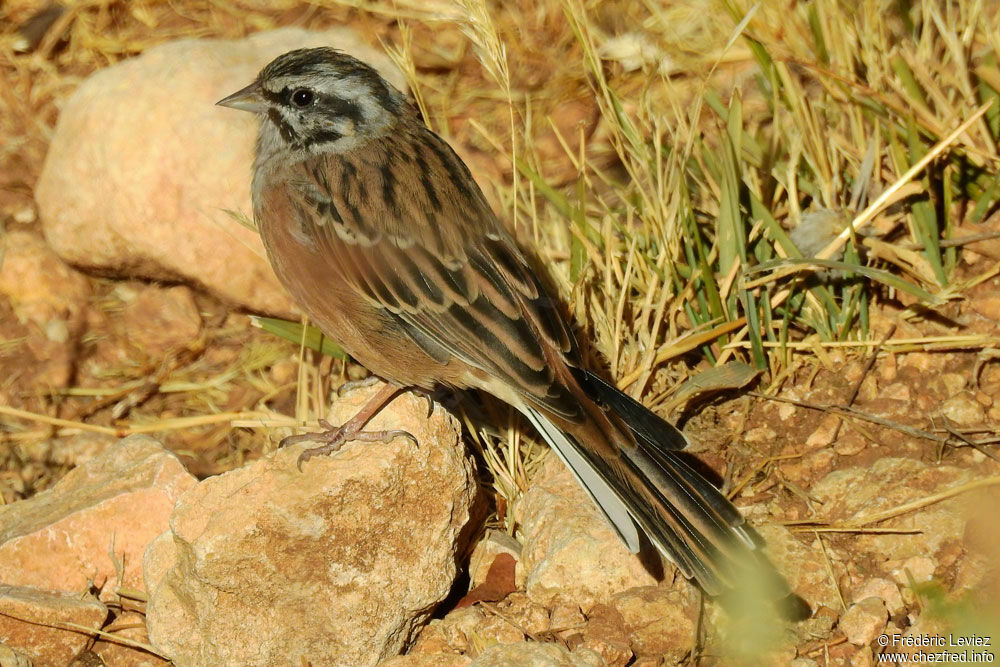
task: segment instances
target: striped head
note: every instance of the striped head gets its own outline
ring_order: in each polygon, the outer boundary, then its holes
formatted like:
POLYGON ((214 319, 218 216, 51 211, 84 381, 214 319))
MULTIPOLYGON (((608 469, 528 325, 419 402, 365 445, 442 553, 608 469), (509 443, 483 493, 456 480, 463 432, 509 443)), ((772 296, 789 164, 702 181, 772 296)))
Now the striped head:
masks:
POLYGON ((251 85, 221 100, 218 104, 263 115, 258 142, 258 163, 278 153, 299 159, 322 153, 344 153, 388 132, 407 105, 403 94, 381 77, 375 69, 353 57, 331 48, 313 48, 292 51, 281 55, 264 68, 251 85))

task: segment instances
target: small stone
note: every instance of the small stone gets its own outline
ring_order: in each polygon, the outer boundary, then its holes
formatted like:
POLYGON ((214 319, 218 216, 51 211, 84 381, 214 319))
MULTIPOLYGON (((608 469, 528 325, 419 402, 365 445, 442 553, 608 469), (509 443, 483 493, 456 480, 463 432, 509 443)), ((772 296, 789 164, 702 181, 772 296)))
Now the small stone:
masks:
POLYGON ((600 658, 591 656, 576 656, 560 644, 527 641, 514 644, 495 644, 486 648, 470 663, 471 667, 510 667, 516 665, 520 665, 536 667, 583 667, 587 665, 601 665, 600 658))
POLYGON ((942 373, 938 379, 946 396, 953 396, 966 387, 967 383, 967 377, 958 373, 942 373))
POLYGON ((978 313, 989 321, 995 323, 1000 321, 1000 296, 984 296, 980 295, 968 302, 971 309, 978 313))
POLYGON ((886 383, 891 383, 896 379, 898 371, 897 358, 896 354, 891 353, 885 355, 876 366, 879 379, 886 383))
POLYGON ((839 626, 850 643, 860 646, 869 644, 880 634, 885 627, 888 616, 885 604, 879 597, 869 597, 850 606, 840 619, 839 626))
POLYGON ((838 415, 832 414, 828 414, 822 420, 819 425, 807 439, 805 443, 806 450, 813 450, 830 445, 833 441, 835 430, 836 432, 842 420, 838 415))
POLYGON ((861 588, 854 594, 854 601, 857 602, 871 597, 875 597, 882 600, 890 614, 894 615, 903 611, 904 607, 902 597, 898 585, 886 579, 880 578, 874 578, 866 580, 861 588))
POLYGON ((486 644, 496 643, 511 644, 523 641, 525 637, 524 632, 507 620, 497 615, 486 615, 473 630, 477 639, 486 644))
POLYGON ((923 373, 938 371, 943 367, 943 361, 940 354, 923 352, 913 352, 903 355, 899 366, 914 368, 923 373))
POLYGON ((550 616, 550 622, 551 630, 564 639, 571 634, 579 632, 583 629, 586 620, 579 606, 579 605, 560 597, 553 600, 550 616))
POLYGON ((885 386, 880 393, 880 398, 904 402, 909 402, 911 399, 911 391, 910 386, 903 382, 898 382, 885 386))
POLYGON ((526 594, 521 592, 516 592, 508 595, 505 600, 498 604, 498 609, 528 635, 538 635, 549 631, 551 627, 549 611, 545 608, 532 602, 526 594))
POLYGON ((497 555, 504 553, 513 557, 515 561, 520 560, 521 550, 521 545, 516 539, 501 531, 490 529, 476 545, 470 558, 469 566, 470 580, 470 589, 482 584, 486 579, 487 574, 497 555))
POLYGON ((868 646, 861 646, 855 653, 850 656, 850 665, 853 667, 872 667, 874 664, 874 657, 871 648, 868 646))
MULTIPOLYGON (((974 478, 972 471, 954 466, 929 464, 910 458, 887 457, 878 459, 873 464, 835 470, 810 486, 809 495, 823 504, 822 515, 829 521, 862 520, 925 497, 937 490, 951 489, 974 478)), ((852 549, 856 555, 867 553, 877 562, 935 553, 949 542, 960 540, 966 523, 961 499, 951 498, 920 509, 889 518, 878 524, 884 527, 914 530, 914 534, 887 534, 863 533, 852 537, 852 549)))
POLYGON ((981 390, 977 390, 974 395, 976 401, 986 409, 988 409, 993 406, 994 401, 992 396, 981 390))
MULTIPOLYGON (((413 656, 422 655, 433 656, 443 654, 453 654, 457 649, 450 644, 443 628, 443 620, 435 619, 422 629, 416 640, 409 650, 407 655, 413 656)), ((390 662, 397 659, 393 658, 390 662)))
POLYGON ((283 386, 291 383, 295 381, 298 373, 298 366, 297 361, 290 359, 284 359, 277 362, 271 367, 270 372, 271 379, 277 386, 283 386))
POLYGON ((985 412, 982 405, 976 401, 971 392, 963 391, 942 402, 940 409, 942 415, 959 426, 971 426, 982 425, 985 420, 985 412))
POLYGON ((924 556, 913 556, 908 558, 898 567, 894 569, 891 574, 896 581, 901 585, 909 588, 911 581, 918 583, 924 583, 930 581, 933 577, 936 567, 935 561, 928 557, 924 556))
POLYGON ((453 650, 463 652, 473 652, 477 650, 476 630, 484 620, 485 614, 479 606, 473 606, 452 610, 441 620, 439 628, 441 636, 453 650))
POLYGON ((767 426, 759 426, 747 430, 743 435, 743 440, 748 443, 769 442, 773 442, 777 435, 775 430, 767 426))
POLYGON ((583 635, 582 648, 589 648, 599 655, 606 665, 613 667, 625 667, 633 656, 630 646, 630 641, 624 618, 618 610, 606 605, 597 605, 590 613, 583 635))
POLYGON ((659 587, 644 587, 633 589, 617 594, 611 604, 620 615, 628 631, 632 648, 637 656, 661 656, 669 663, 680 662, 692 649, 696 638, 695 630, 698 614, 698 604, 693 595, 685 592, 659 587))
POLYGON ((840 436, 834 445, 834 450, 838 455, 845 456, 852 456, 860 453, 866 449, 867 445, 867 440, 858 433, 854 431, 849 431, 840 436))

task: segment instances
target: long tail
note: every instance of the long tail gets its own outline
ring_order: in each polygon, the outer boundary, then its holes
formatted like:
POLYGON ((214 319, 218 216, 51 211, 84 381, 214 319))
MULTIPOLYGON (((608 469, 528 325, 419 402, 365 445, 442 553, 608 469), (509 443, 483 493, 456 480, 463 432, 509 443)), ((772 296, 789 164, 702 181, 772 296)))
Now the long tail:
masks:
POLYGON ((682 432, 590 371, 572 369, 588 417, 583 424, 562 424, 531 406, 522 407, 525 414, 561 458, 633 553, 640 549, 639 528, 662 553, 672 560, 687 578, 696 580, 709 595, 717 595, 737 586, 759 563, 754 536, 741 515, 725 496, 676 453, 688 444, 682 432))

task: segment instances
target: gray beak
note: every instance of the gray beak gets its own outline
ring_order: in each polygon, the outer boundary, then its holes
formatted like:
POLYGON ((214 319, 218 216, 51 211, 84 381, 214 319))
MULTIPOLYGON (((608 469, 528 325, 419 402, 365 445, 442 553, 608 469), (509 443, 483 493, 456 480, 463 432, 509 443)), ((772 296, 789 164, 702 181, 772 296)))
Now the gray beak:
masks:
POLYGON ((245 111, 253 113, 264 113, 267 109, 266 103, 260 92, 260 87, 258 83, 254 82, 248 86, 232 94, 217 102, 217 105, 245 111))

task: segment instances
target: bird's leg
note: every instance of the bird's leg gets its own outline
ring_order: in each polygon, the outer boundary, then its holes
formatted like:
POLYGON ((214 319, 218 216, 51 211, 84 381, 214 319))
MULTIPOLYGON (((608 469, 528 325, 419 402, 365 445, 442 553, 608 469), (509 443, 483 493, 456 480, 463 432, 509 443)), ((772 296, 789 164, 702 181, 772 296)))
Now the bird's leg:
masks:
POLYGON ((321 446, 304 450, 298 458, 297 465, 301 471, 302 463, 315 456, 330 454, 337 451, 345 444, 353 441, 376 442, 388 442, 397 437, 407 437, 416 444, 416 438, 405 430, 388 430, 364 432, 360 429, 397 394, 402 390, 399 386, 387 385, 380 390, 349 420, 339 427, 335 427, 325 420, 318 421, 325 431, 285 437, 278 446, 283 447, 303 441, 314 441, 326 443, 321 446))

